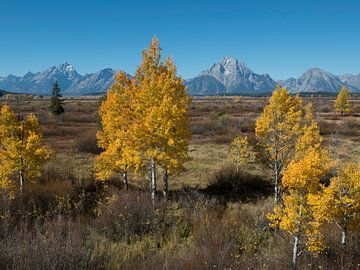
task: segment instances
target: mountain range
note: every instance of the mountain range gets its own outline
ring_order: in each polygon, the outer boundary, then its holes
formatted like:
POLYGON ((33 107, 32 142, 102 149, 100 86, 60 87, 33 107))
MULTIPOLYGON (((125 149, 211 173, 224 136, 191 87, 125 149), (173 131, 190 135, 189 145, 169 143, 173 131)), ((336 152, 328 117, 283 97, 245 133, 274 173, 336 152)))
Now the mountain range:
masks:
POLYGON ((109 68, 101 70, 95 73, 80 75, 71 64, 66 62, 58 66, 53 66, 41 72, 34 73, 30 72, 21 77, 19 76, 10 75, 6 77, 0 78, 0 88, 5 89, 12 92, 19 93, 41 94, 46 95, 50 94, 52 90, 52 86, 55 81, 58 81, 62 94, 67 95, 83 95, 91 93, 104 92, 108 89, 114 80, 116 72, 115 70, 109 68))
POLYGON ((298 79, 292 78, 285 80, 274 80, 267 74, 258 74, 250 69, 242 62, 230 57, 226 57, 218 63, 214 64, 210 69, 202 72, 197 76, 185 82, 188 87, 189 94, 194 95, 232 94, 260 94, 271 93, 277 84, 286 87, 291 93, 310 92, 326 92, 335 93, 339 91, 343 85, 351 92, 360 92, 360 74, 356 75, 347 74, 341 76, 337 76, 318 68, 313 68, 306 71, 298 79))
MULTIPOLYGON (((267 74, 258 74, 247 67, 245 63, 241 62, 234 58, 226 57, 219 62, 212 65, 210 69, 204 71, 194 78, 185 81, 189 95, 239 94, 258 95, 270 93, 273 91, 276 85, 285 86, 291 93, 308 92, 326 92, 335 93, 339 91, 342 86, 347 87, 350 92, 360 92, 360 74, 356 75, 348 74, 337 76, 318 68, 313 68, 306 71, 303 75, 298 78, 290 78, 286 80, 274 80, 267 74)), ((83 75, 79 74, 71 64, 66 62, 58 66, 53 66, 43 71, 35 73, 29 72, 23 76, 18 76, 10 75, 6 77, 0 77, 0 89, 4 89, 11 92, 50 95, 54 81, 57 80, 64 95, 86 95, 92 93, 103 93, 107 91, 114 80, 116 71, 109 68, 101 70, 97 72, 83 75)))

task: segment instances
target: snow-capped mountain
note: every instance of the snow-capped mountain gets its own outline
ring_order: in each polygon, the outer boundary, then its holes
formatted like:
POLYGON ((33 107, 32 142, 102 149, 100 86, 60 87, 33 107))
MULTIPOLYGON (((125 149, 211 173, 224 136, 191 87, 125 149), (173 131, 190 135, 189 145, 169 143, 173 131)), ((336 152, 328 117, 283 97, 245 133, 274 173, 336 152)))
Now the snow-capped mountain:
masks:
POLYGON ((275 87, 275 81, 267 74, 260 75, 254 72, 245 65, 245 63, 239 61, 234 58, 226 57, 221 61, 213 65, 209 70, 204 71, 198 76, 185 82, 188 87, 188 92, 194 95, 209 94, 207 95, 222 93, 222 94, 241 93, 262 93, 271 92, 275 87))
POLYGON ((111 69, 104 69, 98 72, 84 75, 80 75, 71 64, 66 62, 58 66, 53 66, 41 72, 34 73, 30 72, 21 77, 12 75, 2 78, 0 78, 0 88, 13 92, 18 92, 36 94, 50 94, 52 90, 53 82, 58 81, 62 93, 66 95, 80 95, 97 92, 106 92, 114 79, 116 71, 111 69))
POLYGON ((343 85, 351 92, 356 92, 360 91, 360 87, 359 89, 346 82, 347 81, 340 78, 343 76, 337 76, 330 73, 324 70, 317 68, 313 68, 308 70, 301 76, 297 79, 291 78, 285 81, 281 81, 277 82, 282 86, 286 86, 290 93, 311 92, 330 92, 335 93, 339 91, 343 85))
POLYGON ((330 92, 334 93, 339 92, 342 86, 347 87, 350 92, 360 92, 360 74, 356 75, 347 74, 342 76, 337 76, 318 68, 313 68, 308 70, 301 76, 298 79, 292 78, 285 80, 275 81, 267 74, 260 75, 255 73, 242 62, 240 62, 233 58, 226 57, 221 61, 213 65, 209 70, 204 71, 198 76, 185 82, 188 88, 188 93, 192 95, 237 94, 235 93, 250 94, 255 94, 271 93, 275 88, 276 84, 286 87, 291 93, 310 92, 330 92))
MULTIPOLYGON (((337 76, 318 68, 313 68, 308 70, 301 76, 298 79, 292 78, 285 80, 275 81, 267 74, 257 74, 247 67, 245 63, 239 61, 234 58, 226 57, 221 61, 216 63, 209 69, 200 73, 199 75, 185 82, 190 95, 238 94, 246 94, 255 95, 271 93, 275 88, 276 84, 286 87, 291 93, 308 92, 338 92, 342 86, 346 87, 352 92, 360 92, 360 74, 356 75, 346 74, 341 76, 337 76)), ((115 77, 116 71, 110 68, 104 69, 94 73, 82 75, 78 73, 74 67, 66 62, 58 66, 53 66, 41 72, 34 73, 30 72, 21 77, 12 75, 6 77, 0 78, 0 89, 4 89, 11 92, 20 93, 41 94, 46 95, 51 94, 53 83, 57 80, 60 86, 62 95, 85 95, 91 93, 102 93, 107 91, 113 82, 115 77)))

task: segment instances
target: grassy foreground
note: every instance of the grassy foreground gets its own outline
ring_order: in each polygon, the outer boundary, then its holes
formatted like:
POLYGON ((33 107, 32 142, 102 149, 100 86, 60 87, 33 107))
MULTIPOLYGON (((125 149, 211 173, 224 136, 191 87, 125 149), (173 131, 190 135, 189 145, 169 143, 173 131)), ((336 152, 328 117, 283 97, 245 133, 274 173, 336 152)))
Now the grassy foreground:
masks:
MULTIPOLYGON (((148 191, 148 180, 146 175, 132 179, 130 192, 122 191, 120 180, 116 177, 105 184, 97 182, 94 177, 93 162, 95 155, 99 153, 96 143, 95 133, 97 128, 95 113, 99 101, 95 98, 67 98, 65 104, 66 113, 58 118, 50 116, 48 99, 30 99, 19 102, 14 100, 5 101, 15 110, 24 114, 35 112, 44 128, 44 140, 57 152, 45 169, 38 184, 27 185, 23 195, 17 194, 13 201, 1 199, 0 246, 0 269, 289 269, 291 256, 290 237, 269 227, 266 215, 273 207, 272 186, 266 171, 256 165, 252 165, 237 173, 232 166, 228 154, 230 141, 238 133, 247 134, 253 143, 255 120, 267 102, 266 98, 195 98, 191 106, 190 115, 193 138, 189 150, 192 159, 186 164, 187 171, 170 180, 171 197, 169 202, 159 201, 152 205, 148 191)), ((344 160, 350 160, 360 156, 360 99, 353 100, 353 114, 341 118, 333 112, 333 98, 307 98, 315 103, 319 125, 327 147, 333 154, 344 160)), ((317 259, 310 254, 305 254, 300 258, 299 269, 339 269, 340 260, 344 260, 346 269, 360 269, 360 234, 351 232, 348 249, 344 251, 340 244, 340 233, 335 225, 329 225, 324 232, 327 248, 317 259)))

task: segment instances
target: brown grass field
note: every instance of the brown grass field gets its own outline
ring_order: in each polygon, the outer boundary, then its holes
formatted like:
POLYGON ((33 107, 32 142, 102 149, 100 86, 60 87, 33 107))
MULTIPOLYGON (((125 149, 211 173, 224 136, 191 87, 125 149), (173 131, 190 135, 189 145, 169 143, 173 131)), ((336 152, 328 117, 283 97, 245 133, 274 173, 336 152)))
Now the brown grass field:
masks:
MULTIPOLYGON (((49 108, 50 102, 48 98, 27 98, 21 99, 0 99, 0 105, 7 104, 23 117, 31 112, 37 115, 43 128, 44 141, 56 151, 45 169, 39 183, 28 185, 23 196, 18 195, 10 204, 2 200, 0 230, 0 269, 230 269, 290 269, 291 238, 285 234, 269 228, 266 216, 273 206, 272 189, 267 173, 260 165, 251 164, 244 168, 240 175, 234 174, 229 155, 229 143, 238 134, 247 134, 251 144, 255 143, 254 132, 256 120, 267 103, 268 98, 236 97, 194 97, 189 110, 190 128, 193 136, 189 148, 190 160, 186 165, 186 171, 169 180, 173 198, 167 203, 159 201, 155 207, 150 203, 147 176, 130 178, 132 188, 129 193, 121 190, 119 180, 115 177, 106 186, 95 181, 94 158, 99 152, 96 143, 96 131, 98 127, 96 113, 100 97, 67 97, 64 101, 65 113, 57 117, 51 116, 49 108), (226 184, 227 179, 235 179, 236 185, 230 182, 230 189, 226 184)), ((352 113, 343 116, 333 113, 334 97, 310 97, 303 100, 313 102, 325 147, 329 149, 333 156, 344 160, 357 160, 360 156, 360 98, 352 98, 352 113)), ((328 225, 324 230, 326 250, 317 258, 306 252, 301 256, 299 269, 339 269, 341 259, 347 269, 360 269, 359 232, 353 232, 345 257, 340 244, 340 233, 335 225, 328 225)))
MULTIPOLYGON (((267 103, 268 98, 234 97, 194 97, 189 112, 192 139, 189 149, 191 161, 186 164, 187 171, 174 179, 171 188, 176 189, 181 186, 200 187, 206 187, 211 174, 231 163, 228 153, 231 140, 238 134, 249 135, 250 142, 254 143, 254 136, 255 122, 267 103)), ((0 104, 6 103, 23 116, 34 112, 42 124, 45 142, 55 150, 56 154, 50 165, 55 166, 61 165, 61 169, 80 179, 94 176, 92 167, 93 159, 98 152, 96 145, 96 131, 98 126, 96 122, 95 116, 99 101, 99 97, 83 97, 79 98, 66 98, 64 103, 66 112, 57 118, 49 113, 49 100, 45 98, 41 99, 9 100, 0 100, 0 104)), ((352 114, 342 116, 335 114, 333 108, 334 98, 324 97, 314 97, 312 98, 304 98, 304 102, 313 102, 321 132, 325 139, 325 145, 334 155, 343 160, 353 159, 360 156, 360 98, 351 100, 352 106, 352 114)), ((249 170, 256 171, 261 169, 253 167, 249 170)))

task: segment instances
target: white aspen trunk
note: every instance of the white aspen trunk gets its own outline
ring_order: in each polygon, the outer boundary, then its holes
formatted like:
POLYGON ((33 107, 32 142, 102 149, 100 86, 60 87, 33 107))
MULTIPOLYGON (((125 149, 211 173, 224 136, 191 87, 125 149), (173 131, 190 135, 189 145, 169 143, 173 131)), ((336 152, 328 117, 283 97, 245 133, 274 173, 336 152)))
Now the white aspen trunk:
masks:
POLYGON ((347 237, 348 231, 347 233, 347 228, 345 227, 342 231, 342 236, 341 243, 344 248, 347 246, 347 237))
POLYGON ((292 270, 296 270, 297 266, 298 249, 299 241, 299 235, 296 235, 294 238, 293 252, 292 257, 292 270))
POLYGON ((128 182, 128 175, 126 169, 123 173, 123 185, 126 191, 130 190, 129 189, 128 182))
POLYGON ((151 197, 154 204, 155 201, 157 185, 157 181, 156 176, 157 178, 156 171, 156 166, 154 160, 153 158, 151 161, 151 192, 151 197))
POLYGON ((163 187, 163 195, 165 200, 169 199, 168 198, 168 171, 166 170, 164 170, 163 177, 164 186, 163 187))
POLYGON ((298 219, 299 219, 297 223, 297 229, 296 233, 294 237, 294 241, 292 259, 292 270, 296 270, 297 266, 297 259, 299 255, 298 249, 301 232, 301 226, 302 208, 302 204, 300 204, 299 210, 299 214, 298 219))
POLYGON ((278 155, 278 147, 277 142, 275 142, 274 151, 274 165, 275 181, 275 185, 274 189, 275 195, 274 193, 275 199, 275 203, 278 204, 280 200, 280 173, 278 155))
POLYGON ((341 269, 344 270, 345 268, 345 258, 347 243, 347 236, 348 232, 347 230, 347 226, 346 226, 342 229, 341 233, 342 233, 341 245, 342 244, 341 262, 341 269))
POLYGON ((276 161, 274 165, 275 179, 275 185, 274 189, 275 195, 275 203, 278 203, 280 200, 280 174, 277 162, 276 161))
MULTIPOLYGON (((24 178, 24 174, 22 169, 20 169, 19 172, 19 179, 20 189, 20 193, 24 192, 23 191, 23 188, 25 179, 24 178)), ((20 167, 23 168, 23 159, 21 156, 20 161, 20 167)))
POLYGON ((19 171, 19 176, 20 188, 20 192, 21 194, 23 190, 24 180, 24 176, 22 170, 19 171))

